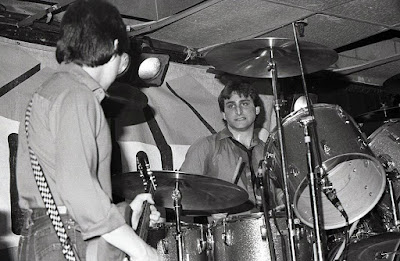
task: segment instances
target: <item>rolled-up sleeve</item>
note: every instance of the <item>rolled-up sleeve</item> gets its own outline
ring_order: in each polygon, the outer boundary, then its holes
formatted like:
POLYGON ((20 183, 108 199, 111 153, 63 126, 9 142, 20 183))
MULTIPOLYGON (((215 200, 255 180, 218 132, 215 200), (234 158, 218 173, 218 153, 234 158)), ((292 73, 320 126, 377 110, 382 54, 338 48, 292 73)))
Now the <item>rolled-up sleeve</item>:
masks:
POLYGON ((84 240, 107 233, 125 224, 125 219, 111 199, 111 179, 109 167, 111 155, 111 147, 110 132, 105 118, 99 103, 90 91, 75 92, 70 91, 58 96, 51 109, 49 119, 52 119, 51 126, 55 141, 55 176, 58 194, 72 216, 81 227, 84 240))

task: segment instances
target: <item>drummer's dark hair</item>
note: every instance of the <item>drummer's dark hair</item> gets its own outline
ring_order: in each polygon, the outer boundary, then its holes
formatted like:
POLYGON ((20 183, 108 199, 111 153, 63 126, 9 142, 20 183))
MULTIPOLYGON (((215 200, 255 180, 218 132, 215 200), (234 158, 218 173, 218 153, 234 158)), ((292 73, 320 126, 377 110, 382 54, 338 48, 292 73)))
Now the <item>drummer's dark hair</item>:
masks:
POLYGON ((121 54, 128 51, 129 47, 129 39, 126 31, 126 27, 118 10, 114 5, 104 0, 79 0, 70 5, 63 16, 61 23, 60 37, 57 43, 56 58, 59 63, 64 62, 68 63, 72 62, 81 65, 85 65, 90 67, 94 67, 102 65, 108 62, 114 54, 121 54), (114 42, 117 38, 119 45, 115 51, 114 42))
POLYGON ((252 99, 255 106, 261 106, 261 100, 257 91, 255 87, 248 83, 244 82, 236 82, 232 81, 227 83, 221 92, 218 98, 219 107, 221 112, 224 112, 224 101, 231 98, 232 94, 234 93, 244 97, 249 97, 252 99))

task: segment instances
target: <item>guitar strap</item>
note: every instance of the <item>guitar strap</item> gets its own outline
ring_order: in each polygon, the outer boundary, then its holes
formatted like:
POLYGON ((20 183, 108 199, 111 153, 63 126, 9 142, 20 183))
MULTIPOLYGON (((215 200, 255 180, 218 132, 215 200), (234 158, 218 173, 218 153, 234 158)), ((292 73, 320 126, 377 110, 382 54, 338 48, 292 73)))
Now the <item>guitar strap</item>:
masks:
POLYGON ((34 175, 35 180, 41 196, 47 210, 47 214, 50 218, 53 226, 57 235, 62 246, 62 252, 65 257, 68 261, 80 261, 76 251, 71 243, 69 238, 66 232, 64 225, 62 221, 52 194, 49 187, 45 176, 39 163, 35 153, 32 149, 29 144, 29 134, 28 136, 29 123, 32 107, 32 98, 26 110, 25 117, 25 129, 26 135, 31 164, 34 175))

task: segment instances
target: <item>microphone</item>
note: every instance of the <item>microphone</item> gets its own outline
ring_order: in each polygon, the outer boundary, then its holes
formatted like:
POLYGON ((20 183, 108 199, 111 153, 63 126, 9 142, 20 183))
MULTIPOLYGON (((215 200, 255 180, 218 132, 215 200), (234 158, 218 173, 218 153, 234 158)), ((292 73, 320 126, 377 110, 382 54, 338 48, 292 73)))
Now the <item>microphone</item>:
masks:
POLYGON ((260 160, 258 165, 258 169, 256 177, 256 184, 257 188, 259 188, 263 187, 264 168, 264 160, 260 160))
POLYGON ((345 218, 346 222, 348 222, 348 216, 343 207, 338 197, 337 198, 336 190, 332 188, 332 185, 329 180, 328 181, 326 177, 325 179, 325 184, 327 184, 329 185, 322 189, 324 193, 330 202, 334 205, 337 210, 339 210, 343 217, 345 218))

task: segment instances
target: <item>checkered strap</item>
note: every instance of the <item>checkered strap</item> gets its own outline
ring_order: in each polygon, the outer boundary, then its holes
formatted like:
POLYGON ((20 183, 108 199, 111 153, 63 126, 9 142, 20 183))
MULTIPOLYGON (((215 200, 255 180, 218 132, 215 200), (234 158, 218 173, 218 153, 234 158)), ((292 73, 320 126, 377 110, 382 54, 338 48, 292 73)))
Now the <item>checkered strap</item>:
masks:
POLYGON ((34 175, 35 180, 44 203, 47 210, 47 214, 50 218, 53 226, 55 230, 63 248, 62 250, 63 254, 67 260, 74 261, 80 261, 72 246, 69 238, 67 234, 62 221, 48 184, 41 167, 35 154, 29 144, 28 133, 29 122, 31 113, 32 105, 32 100, 31 100, 26 111, 25 118, 25 130, 27 138, 28 147, 31 163, 32 168, 34 175))

